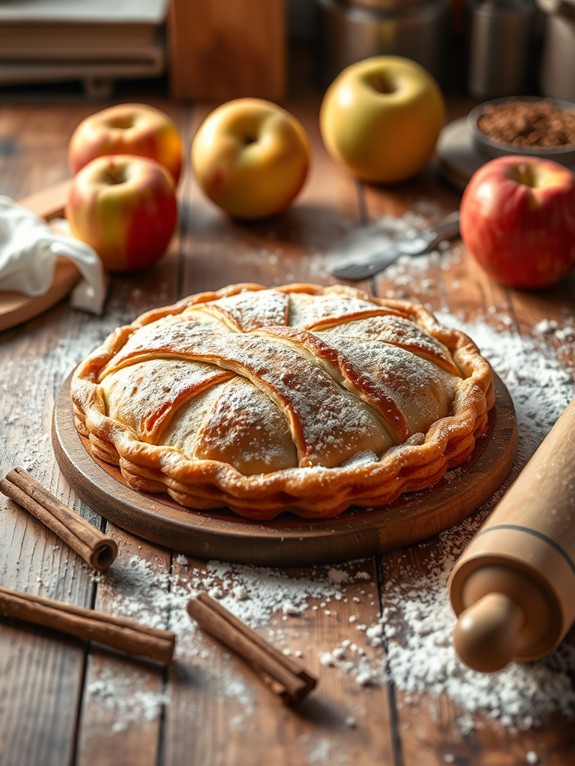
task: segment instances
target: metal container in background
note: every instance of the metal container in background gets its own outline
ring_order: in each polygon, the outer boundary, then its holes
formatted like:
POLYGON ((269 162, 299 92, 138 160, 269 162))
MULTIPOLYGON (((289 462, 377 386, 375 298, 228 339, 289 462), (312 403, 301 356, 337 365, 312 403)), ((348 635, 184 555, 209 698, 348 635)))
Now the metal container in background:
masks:
POLYGON ((450 22, 451 0, 347 0, 316 0, 317 10, 316 20, 317 44, 316 67, 318 83, 325 88, 347 66, 360 60, 376 55, 397 55, 412 59, 425 68, 440 82, 444 79, 450 22))
POLYGON ((538 0, 538 5, 545 14, 545 25, 544 38, 539 77, 539 83, 542 93, 548 97, 575 102, 575 0, 538 0))
POLYGON ((533 42, 535 18, 535 9, 534 0, 471 0, 469 6, 469 53, 467 85, 469 93, 476 98, 488 98, 518 95, 529 91, 533 69, 533 42))

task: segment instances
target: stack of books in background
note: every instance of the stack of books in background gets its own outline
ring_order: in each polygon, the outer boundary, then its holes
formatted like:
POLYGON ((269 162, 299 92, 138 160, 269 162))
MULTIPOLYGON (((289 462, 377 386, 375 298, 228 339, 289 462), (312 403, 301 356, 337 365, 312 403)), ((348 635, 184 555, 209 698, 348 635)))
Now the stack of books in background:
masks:
POLYGON ((0 3, 0 85, 28 84, 47 82, 81 81, 87 93, 94 95, 106 95, 112 90, 114 82, 119 79, 149 78, 162 75, 166 68, 166 23, 168 0, 73 0, 21 0, 17 3, 0 3))

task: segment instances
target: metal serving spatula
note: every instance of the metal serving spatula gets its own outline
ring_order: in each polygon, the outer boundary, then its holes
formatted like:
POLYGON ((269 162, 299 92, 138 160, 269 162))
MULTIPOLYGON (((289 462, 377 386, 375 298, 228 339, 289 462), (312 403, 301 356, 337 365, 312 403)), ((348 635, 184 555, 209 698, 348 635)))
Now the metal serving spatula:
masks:
POLYGON ((453 239, 459 235, 459 211, 455 211, 443 219, 434 227, 423 231, 407 239, 403 239, 393 242, 386 247, 360 260, 350 261, 331 269, 331 274, 339 278, 355 281, 368 278, 378 273, 403 255, 418 256, 433 251, 440 242, 453 239))

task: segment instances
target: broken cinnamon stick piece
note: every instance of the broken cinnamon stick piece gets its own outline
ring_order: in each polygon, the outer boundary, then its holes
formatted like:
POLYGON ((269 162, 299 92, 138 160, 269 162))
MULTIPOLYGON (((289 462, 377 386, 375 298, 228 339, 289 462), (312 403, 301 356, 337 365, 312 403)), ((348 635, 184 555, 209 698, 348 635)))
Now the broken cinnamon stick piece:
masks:
POLYGON ((60 538, 97 571, 104 571, 110 567, 117 555, 117 545, 114 540, 106 536, 67 506, 40 484, 22 468, 15 468, 8 473, 4 479, 0 480, 0 491, 24 508, 60 538))
POLYGON ((235 652, 261 674, 263 679, 284 702, 293 703, 300 701, 317 686, 317 680, 299 662, 283 654, 206 593, 202 593, 188 603, 187 609, 189 614, 207 632, 235 652))
POLYGON ((173 632, 155 628, 106 613, 14 590, 0 586, 0 614, 17 618, 31 623, 63 632, 81 639, 93 641, 133 654, 145 656, 151 659, 167 663, 172 661, 175 648, 175 636, 173 632))

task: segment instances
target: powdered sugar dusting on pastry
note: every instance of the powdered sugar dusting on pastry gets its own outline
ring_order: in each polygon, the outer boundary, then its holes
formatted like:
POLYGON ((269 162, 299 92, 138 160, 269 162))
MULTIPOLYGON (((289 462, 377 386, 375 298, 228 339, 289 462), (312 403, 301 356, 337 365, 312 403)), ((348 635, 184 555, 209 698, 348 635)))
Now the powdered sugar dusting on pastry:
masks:
POLYGON ((228 318, 234 323, 239 330, 245 332, 265 326, 274 325, 283 325, 287 323, 289 304, 288 296, 275 290, 262 290, 255 292, 244 291, 232 296, 227 296, 209 304, 209 310, 228 318))
MULTIPOLYGON (((275 290, 243 285, 201 295, 148 313, 109 338, 76 372, 71 387, 79 423, 93 433, 92 445, 102 459, 116 459, 132 487, 157 493, 162 483, 177 502, 205 508, 206 486, 212 508, 219 502, 245 515, 271 518, 285 508, 310 517, 336 515, 350 505, 386 504, 405 491, 422 488, 438 480, 457 459, 449 444, 455 420, 467 431, 458 435, 462 462, 486 424, 490 370, 486 363, 465 366, 461 359, 462 333, 443 330, 423 307, 407 302, 378 300, 357 289, 296 284, 275 290), (378 463, 361 476, 362 461, 353 461, 354 455, 367 452, 378 455, 378 463), (400 446, 415 433, 423 433, 430 442, 407 448, 404 461, 400 446), (311 469, 332 469, 328 491, 311 469), (226 384, 237 378, 243 381, 242 387, 226 384), (99 411, 86 414, 85 406, 99 411)), ((465 352, 480 361, 476 348, 465 352)))

